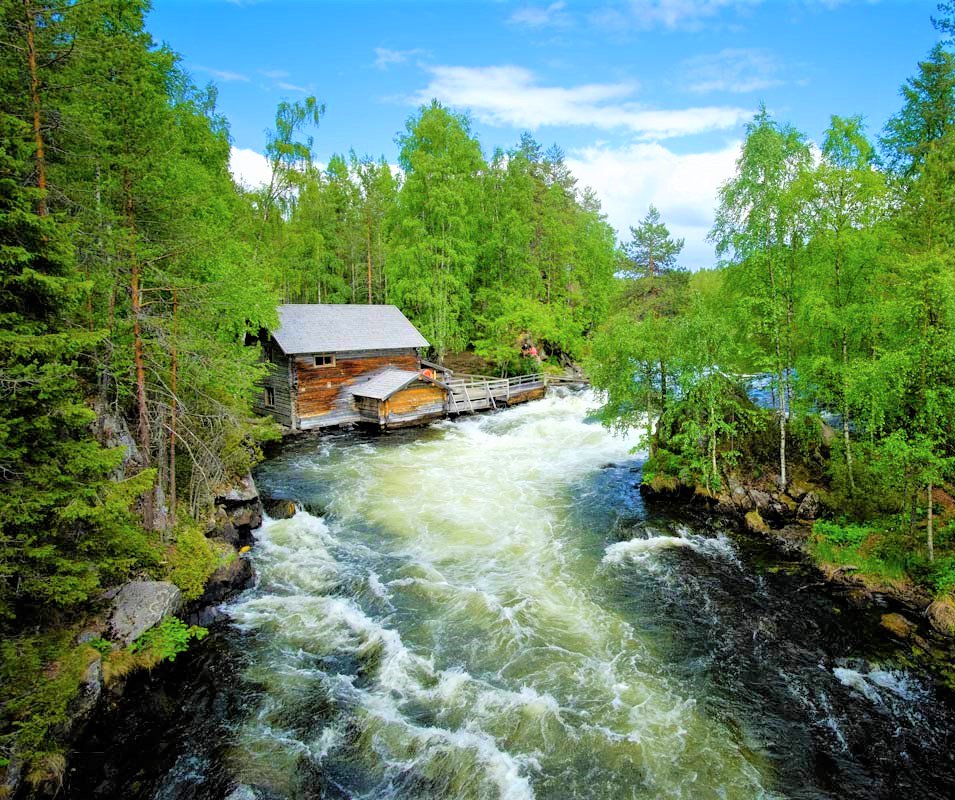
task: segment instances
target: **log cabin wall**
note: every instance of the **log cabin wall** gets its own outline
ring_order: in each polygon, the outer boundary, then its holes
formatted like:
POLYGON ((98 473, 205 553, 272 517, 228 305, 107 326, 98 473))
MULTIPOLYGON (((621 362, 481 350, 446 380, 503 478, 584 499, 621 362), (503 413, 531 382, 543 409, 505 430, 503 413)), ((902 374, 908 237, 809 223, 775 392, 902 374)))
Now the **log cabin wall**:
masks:
POLYGON ((275 342, 265 342, 262 346, 260 361, 270 360, 268 374, 261 383, 262 388, 256 397, 253 410, 265 415, 270 415, 283 425, 295 428, 295 411, 291 389, 290 368, 290 359, 275 342), (270 389, 272 404, 267 404, 270 389))
POLYGON ((444 416, 446 412, 446 391, 441 387, 419 381, 395 393, 387 400, 382 402, 381 419, 386 427, 392 428, 415 424, 444 416))
POLYGON ((351 394, 342 390, 370 377, 370 373, 389 367, 417 372, 419 364, 417 352, 413 349, 397 350, 357 351, 335 353, 335 365, 315 366, 313 354, 294 356, 292 367, 292 380, 295 391, 295 412, 302 428, 356 422, 361 418, 351 394))

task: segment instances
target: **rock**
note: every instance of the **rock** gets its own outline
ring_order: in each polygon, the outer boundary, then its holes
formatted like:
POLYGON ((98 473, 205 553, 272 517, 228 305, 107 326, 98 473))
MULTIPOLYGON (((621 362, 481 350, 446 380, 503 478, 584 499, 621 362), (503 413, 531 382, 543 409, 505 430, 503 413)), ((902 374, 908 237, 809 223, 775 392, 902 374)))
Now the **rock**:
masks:
POLYGON ((893 635, 900 639, 905 640, 909 639, 915 632, 918 628, 915 624, 899 613, 888 613, 881 616, 880 624, 893 635))
POLYGON ((257 500, 259 496, 251 475, 247 475, 238 482, 232 486, 224 493, 216 497, 216 503, 232 504, 241 503, 251 503, 257 500))
POLYGON ((293 517, 297 511, 295 502, 287 499, 273 498, 262 498, 263 507, 268 516, 273 519, 287 519, 293 517))
POLYGON ((822 511, 822 505, 816 493, 810 491, 804 496, 796 510, 797 519, 808 521, 816 519, 822 511))
POLYGON ((779 501, 785 508, 788 513, 792 514, 796 512, 799 504, 788 494, 785 493, 779 496, 779 501))
POLYGON ((926 612, 929 620, 933 628, 940 633, 951 636, 955 635, 955 599, 950 594, 936 600, 929 605, 926 612))
POLYGON ((114 471, 113 478, 118 481, 124 479, 130 471, 136 472, 142 463, 142 458, 135 440, 122 416, 109 412, 103 405, 98 404, 96 410, 96 419, 92 427, 94 437, 106 448, 110 450, 121 446, 124 450, 124 457, 121 463, 114 471))
POLYGON ((111 639, 122 645, 129 645, 143 633, 161 621, 164 617, 177 611, 182 603, 182 596, 178 587, 171 583, 162 581, 133 581, 124 585, 116 596, 108 626, 111 639))
POLYGON ((228 616, 222 609, 222 605, 253 584, 255 575, 250 559, 238 556, 226 564, 218 568, 209 578, 202 596, 188 607, 182 618, 189 624, 208 626, 228 616))
POLYGON ((769 493, 756 489, 750 489, 748 493, 753 507, 757 511, 763 511, 771 508, 773 503, 772 497, 769 493))
POLYGON ((745 511, 751 510, 755 507, 751 498, 744 487, 737 485, 732 487, 731 494, 733 504, 737 507, 745 511))
POLYGON ((103 687, 102 666, 101 658, 97 657, 88 666, 80 682, 77 693, 69 703, 67 714, 68 721, 66 735, 87 720, 94 709, 101 696, 103 687))
POLYGON ((750 532, 762 534, 768 533, 770 529, 768 525, 763 519, 758 510, 755 509, 746 513, 745 518, 745 523, 746 527, 750 532))
POLYGON ((813 490, 812 484, 797 477, 794 477, 790 480, 787 488, 788 494, 798 502, 813 490))
POLYGON ((214 571, 208 580, 201 600, 208 603, 224 602, 250 586, 255 575, 249 558, 236 557, 214 571))

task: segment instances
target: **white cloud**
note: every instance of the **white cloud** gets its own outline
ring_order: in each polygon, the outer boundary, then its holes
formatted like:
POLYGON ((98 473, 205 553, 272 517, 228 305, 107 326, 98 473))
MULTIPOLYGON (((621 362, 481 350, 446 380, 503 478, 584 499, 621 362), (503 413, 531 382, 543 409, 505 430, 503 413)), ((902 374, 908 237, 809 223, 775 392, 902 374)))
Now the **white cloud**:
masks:
POLYGON ((311 92, 310 88, 294 84, 284 81, 276 81, 275 86, 280 89, 287 91, 291 91, 305 94, 311 92))
POLYGON ((780 76, 782 69, 778 61, 768 52, 760 49, 747 49, 727 48, 713 54, 701 54, 683 62, 683 84, 690 92, 701 93, 716 91, 739 93, 758 91, 785 83, 780 76))
POLYGON ((214 77, 226 82, 249 82, 250 78, 243 74, 237 72, 206 67, 199 65, 195 65, 194 69, 211 75, 214 77))
POLYGON ((623 242, 629 239, 629 227, 634 226, 645 216, 651 203, 657 207, 674 236, 685 238, 686 244, 680 261, 683 265, 693 269, 715 266, 714 250, 705 238, 713 224, 719 186, 733 176, 741 145, 737 140, 718 150, 687 154, 678 154, 658 143, 637 143, 622 147, 597 145, 573 151, 565 161, 581 185, 593 188, 601 202, 610 224, 614 226, 623 242))
POLYGON ((424 54, 425 51, 419 48, 404 50, 395 50, 377 47, 374 50, 376 56, 374 66, 379 69, 383 70, 387 69, 390 65, 403 63, 413 56, 424 54))
POLYGON ((271 179, 271 169, 267 158, 262 154, 252 149, 240 148, 233 146, 230 151, 229 168, 235 182, 247 189, 255 189, 269 184, 271 179))
POLYGON ((511 23, 535 28, 551 26, 564 27, 571 25, 572 21, 570 15, 565 12, 566 4, 563 0, 559 0, 545 7, 541 6, 529 6, 519 9, 513 13, 509 20, 511 23))
POLYGON ((586 84, 570 87, 540 85, 531 71, 515 66, 467 67, 436 66, 427 68, 431 75, 430 83, 410 99, 416 104, 424 104, 435 98, 450 105, 467 108, 480 120, 488 124, 535 130, 540 127, 560 125, 594 127, 602 129, 627 128, 642 139, 658 139, 732 128, 750 116, 751 110, 731 107, 707 107, 667 110, 644 108, 628 100, 639 87, 632 82, 586 84))
POLYGON ((284 70, 278 69, 272 69, 268 70, 260 70, 259 73, 264 76, 273 80, 277 80, 290 77, 290 73, 284 70))
POLYGON ((705 19, 712 18, 727 9, 744 10, 759 4, 763 0, 627 0, 625 2, 606 7, 594 13, 591 18, 599 25, 619 31, 628 29, 649 30, 660 27, 671 30, 684 29, 696 30, 701 27, 705 19))

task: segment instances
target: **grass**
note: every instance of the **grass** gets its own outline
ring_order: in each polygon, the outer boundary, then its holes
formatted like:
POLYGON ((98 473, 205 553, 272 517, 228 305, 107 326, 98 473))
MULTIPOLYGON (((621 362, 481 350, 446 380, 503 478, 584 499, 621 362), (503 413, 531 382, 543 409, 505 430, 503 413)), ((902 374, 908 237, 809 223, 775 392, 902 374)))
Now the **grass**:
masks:
POLYGON ((870 527, 853 524, 842 524, 834 521, 822 520, 815 523, 808 545, 810 553, 817 561, 837 566, 855 566, 858 575, 884 582, 897 584, 910 582, 908 559, 898 558, 891 548, 885 547, 887 535, 870 527))

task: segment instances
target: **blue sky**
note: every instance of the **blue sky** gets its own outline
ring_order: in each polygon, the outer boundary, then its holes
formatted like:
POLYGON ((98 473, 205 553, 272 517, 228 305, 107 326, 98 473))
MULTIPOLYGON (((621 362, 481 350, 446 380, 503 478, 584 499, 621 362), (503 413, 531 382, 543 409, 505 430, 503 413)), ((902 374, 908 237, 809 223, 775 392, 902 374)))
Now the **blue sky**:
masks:
POLYGON ((610 222, 624 236, 654 202, 674 232, 687 240, 683 261, 692 268, 713 264, 712 248, 706 243, 718 185, 732 175, 744 125, 760 102, 818 142, 832 114, 863 114, 874 133, 899 106, 898 89, 937 39, 929 19, 936 3, 911 0, 597 0, 452 2, 424 1, 156 0, 147 24, 154 37, 175 49, 198 84, 213 81, 219 88, 219 105, 232 124, 234 171, 249 183, 267 175, 261 153, 278 101, 314 94, 328 108, 315 138, 318 161, 347 150, 397 160, 395 137, 417 106, 433 97, 472 116, 474 130, 487 153, 514 145, 526 129, 544 145, 559 144, 580 183, 595 188, 610 222))

